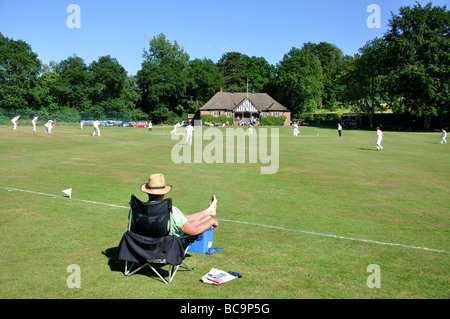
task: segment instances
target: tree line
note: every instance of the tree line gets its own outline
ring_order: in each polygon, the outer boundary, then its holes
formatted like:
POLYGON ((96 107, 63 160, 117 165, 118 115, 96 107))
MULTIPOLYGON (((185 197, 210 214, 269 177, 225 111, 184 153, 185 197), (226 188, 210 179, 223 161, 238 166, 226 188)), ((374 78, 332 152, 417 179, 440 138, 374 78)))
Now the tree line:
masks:
POLYGON ((333 111, 339 108, 347 108, 367 114, 371 125, 374 112, 390 109, 397 114, 408 114, 423 118, 426 129, 432 117, 443 117, 448 115, 448 105, 450 101, 449 82, 450 55, 449 42, 450 14, 446 7, 434 6, 430 3, 423 7, 418 3, 412 7, 401 7, 398 14, 392 14, 384 37, 370 40, 353 56, 346 55, 335 45, 327 42, 313 43, 304 43, 301 48, 293 47, 277 65, 272 65, 263 57, 248 56, 239 52, 227 52, 216 62, 206 58, 191 60, 188 53, 175 41, 171 42, 162 32, 149 41, 149 48, 144 50, 141 68, 136 75, 129 75, 117 59, 110 56, 102 56, 88 65, 82 58, 75 55, 61 61, 42 64, 37 55, 26 42, 5 37, 0 32, 0 107, 9 109, 60 110, 74 110, 82 112, 132 112, 134 119, 150 119, 155 123, 173 123, 195 112, 219 90, 240 92, 251 91, 267 93, 291 110, 293 118, 322 109, 333 111))

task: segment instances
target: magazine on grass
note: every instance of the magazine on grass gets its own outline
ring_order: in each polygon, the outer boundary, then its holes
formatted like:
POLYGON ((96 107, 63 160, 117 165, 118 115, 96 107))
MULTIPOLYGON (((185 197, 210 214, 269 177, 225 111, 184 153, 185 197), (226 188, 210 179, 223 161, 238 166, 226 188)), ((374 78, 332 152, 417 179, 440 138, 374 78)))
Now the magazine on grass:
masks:
POLYGON ((209 272, 200 279, 202 282, 210 284, 219 285, 237 278, 237 277, 234 276, 225 271, 214 268, 212 268, 209 272))

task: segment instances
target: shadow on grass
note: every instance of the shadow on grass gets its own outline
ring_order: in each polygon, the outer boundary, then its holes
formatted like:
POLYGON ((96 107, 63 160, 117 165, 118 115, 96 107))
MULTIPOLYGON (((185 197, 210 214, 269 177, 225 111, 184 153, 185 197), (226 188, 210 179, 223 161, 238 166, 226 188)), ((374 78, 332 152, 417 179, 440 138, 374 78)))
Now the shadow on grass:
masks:
MULTIPOLYGON (((125 262, 118 259, 118 247, 112 247, 101 252, 108 260, 108 265, 111 271, 116 272, 124 272, 125 268, 125 262)), ((162 282, 160 278, 152 271, 150 267, 144 267, 133 275, 142 275, 162 282)), ((167 278, 169 275, 169 271, 165 269, 166 264, 151 264, 163 277, 167 278)), ((133 270, 141 266, 139 265, 134 265, 133 270)), ((182 272, 185 268, 180 266, 178 273, 181 269, 182 272)), ((190 257, 190 255, 186 253, 186 257, 190 257)))
POLYGON ((360 150, 367 151, 375 151, 375 152, 378 150, 371 148, 360 148, 360 150))
POLYGON ((104 254, 108 259, 108 267, 109 265, 111 271, 115 271, 122 272, 124 271, 124 262, 118 260, 118 248, 116 247, 111 247, 102 252, 103 256, 104 254))

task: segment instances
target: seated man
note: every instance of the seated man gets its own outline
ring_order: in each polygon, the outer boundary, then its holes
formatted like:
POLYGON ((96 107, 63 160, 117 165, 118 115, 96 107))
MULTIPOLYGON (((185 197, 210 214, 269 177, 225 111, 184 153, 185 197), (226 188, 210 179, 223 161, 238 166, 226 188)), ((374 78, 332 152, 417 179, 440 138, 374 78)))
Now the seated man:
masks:
MULTIPOLYGON (((190 235, 197 235, 202 233, 212 227, 217 227, 219 224, 218 220, 212 217, 216 215, 217 200, 214 195, 207 209, 194 214, 185 216, 177 207, 172 206, 172 214, 171 227, 172 234, 179 236, 183 236, 183 234, 190 235)), ((165 194, 169 193, 173 186, 165 184, 165 178, 163 174, 154 174, 149 177, 149 182, 141 185, 141 190, 149 195, 149 202, 154 201, 160 201, 164 199, 165 194)))

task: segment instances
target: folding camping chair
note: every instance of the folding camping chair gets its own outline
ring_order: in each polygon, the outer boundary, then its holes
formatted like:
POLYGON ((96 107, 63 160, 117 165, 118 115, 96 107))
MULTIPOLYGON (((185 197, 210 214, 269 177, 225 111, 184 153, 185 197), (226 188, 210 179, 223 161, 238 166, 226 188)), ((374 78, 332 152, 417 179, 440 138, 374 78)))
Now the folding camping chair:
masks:
POLYGON ((128 230, 123 236, 118 248, 118 259, 125 261, 125 267, 124 276, 130 276, 148 265, 164 283, 169 284, 171 283, 178 269, 181 264, 190 271, 194 270, 183 261, 190 244, 195 241, 197 236, 189 236, 179 237, 171 233, 172 198, 168 198, 157 202, 142 202, 132 194, 130 202, 130 206, 128 230), (165 279, 152 265, 157 264, 170 265, 168 280, 165 279), (132 271, 131 270, 135 264, 139 267, 132 271))

